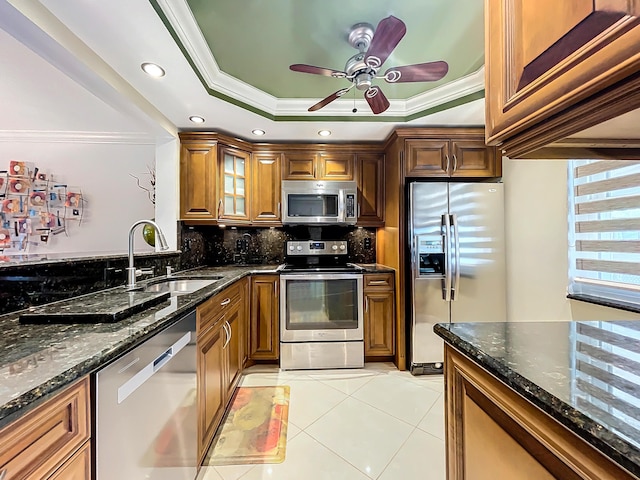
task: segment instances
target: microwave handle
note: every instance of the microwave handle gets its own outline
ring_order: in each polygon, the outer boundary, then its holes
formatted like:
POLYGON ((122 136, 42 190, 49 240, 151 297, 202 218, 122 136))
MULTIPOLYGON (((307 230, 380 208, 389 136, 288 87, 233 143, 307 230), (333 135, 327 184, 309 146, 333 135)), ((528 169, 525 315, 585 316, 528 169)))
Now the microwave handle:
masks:
POLYGON ((343 189, 339 189, 338 192, 338 219, 341 223, 346 221, 346 200, 345 195, 346 197, 345 190, 343 189))

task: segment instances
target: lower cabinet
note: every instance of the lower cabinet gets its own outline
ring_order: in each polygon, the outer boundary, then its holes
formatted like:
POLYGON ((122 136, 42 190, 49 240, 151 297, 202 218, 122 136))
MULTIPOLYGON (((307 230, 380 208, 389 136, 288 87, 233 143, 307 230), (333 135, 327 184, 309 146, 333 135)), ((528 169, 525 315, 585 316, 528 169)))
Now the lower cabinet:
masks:
POLYGON ((91 478, 91 443, 87 442, 84 446, 69 459, 65 464, 51 476, 51 480, 86 480, 91 478))
POLYGON ((251 278, 251 297, 250 330, 251 339, 249 356, 251 360, 279 360, 279 275, 258 275, 251 278))
POLYGON ((198 411, 198 458, 200 463, 212 439, 217 425, 223 414, 225 393, 226 389, 224 385, 224 347, 225 337, 222 325, 220 322, 211 327, 197 339, 197 371, 198 411))
POLYGON ((197 346, 198 436, 198 460, 202 462, 240 377, 244 361, 246 340, 246 313, 244 292, 246 280, 240 280, 198 307, 197 312, 198 333, 197 346))
POLYGON ((0 479, 5 480, 32 479, 91 480, 90 460, 90 417, 89 378, 85 377, 14 422, 0 430, 0 479))
POLYGON ((395 312, 394 273, 383 273, 381 274, 370 274, 364 275, 364 335, 365 357, 372 357, 393 356, 395 352, 395 330, 394 326, 395 312))
POLYGON ((447 465, 447 480, 490 480, 499 479, 522 480, 588 479, 609 480, 638 480, 561 424, 518 394, 488 372, 450 346, 445 344, 446 427, 447 465))

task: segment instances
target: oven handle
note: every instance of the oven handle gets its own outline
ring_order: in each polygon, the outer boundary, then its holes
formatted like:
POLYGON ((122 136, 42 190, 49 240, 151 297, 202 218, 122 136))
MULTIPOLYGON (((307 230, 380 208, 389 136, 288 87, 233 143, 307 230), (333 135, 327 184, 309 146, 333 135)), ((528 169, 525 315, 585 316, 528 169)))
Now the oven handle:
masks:
POLYGON ((339 189, 338 192, 338 221, 341 222, 345 222, 346 220, 346 209, 345 190, 343 189, 339 189))

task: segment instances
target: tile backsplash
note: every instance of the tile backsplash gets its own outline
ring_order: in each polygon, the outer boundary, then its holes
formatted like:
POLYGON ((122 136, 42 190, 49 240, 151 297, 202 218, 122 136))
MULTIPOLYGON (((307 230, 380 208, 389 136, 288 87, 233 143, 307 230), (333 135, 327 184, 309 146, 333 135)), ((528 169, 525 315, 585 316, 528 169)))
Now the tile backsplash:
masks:
POLYGON ((286 240, 344 240, 348 241, 349 261, 355 263, 375 263, 375 228, 331 227, 308 227, 304 226, 273 228, 252 228, 232 227, 222 228, 215 226, 187 226, 181 223, 179 244, 183 253, 181 257, 182 268, 193 268, 201 265, 258 264, 278 264, 284 262, 284 249, 286 240))

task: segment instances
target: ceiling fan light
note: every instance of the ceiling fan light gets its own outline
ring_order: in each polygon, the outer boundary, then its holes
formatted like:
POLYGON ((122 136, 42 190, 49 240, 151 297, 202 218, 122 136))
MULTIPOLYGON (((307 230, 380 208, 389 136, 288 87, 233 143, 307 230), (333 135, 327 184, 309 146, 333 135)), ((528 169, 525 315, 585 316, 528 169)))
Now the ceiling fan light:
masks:
POLYGON ((142 70, 150 76, 157 78, 163 77, 166 73, 164 69, 158 65, 150 62, 146 62, 141 64, 142 70))
POLYGON ((264 130, 260 129, 254 129, 253 128, 252 133, 257 136, 261 136, 265 135, 266 132, 264 130))
POLYGON ((189 120, 194 123, 204 123, 205 121, 205 119, 203 117, 194 115, 189 117, 189 120))
POLYGON ((329 136, 331 135, 331 131, 327 130, 320 130, 319 132, 318 130, 318 135, 324 137, 329 136))

